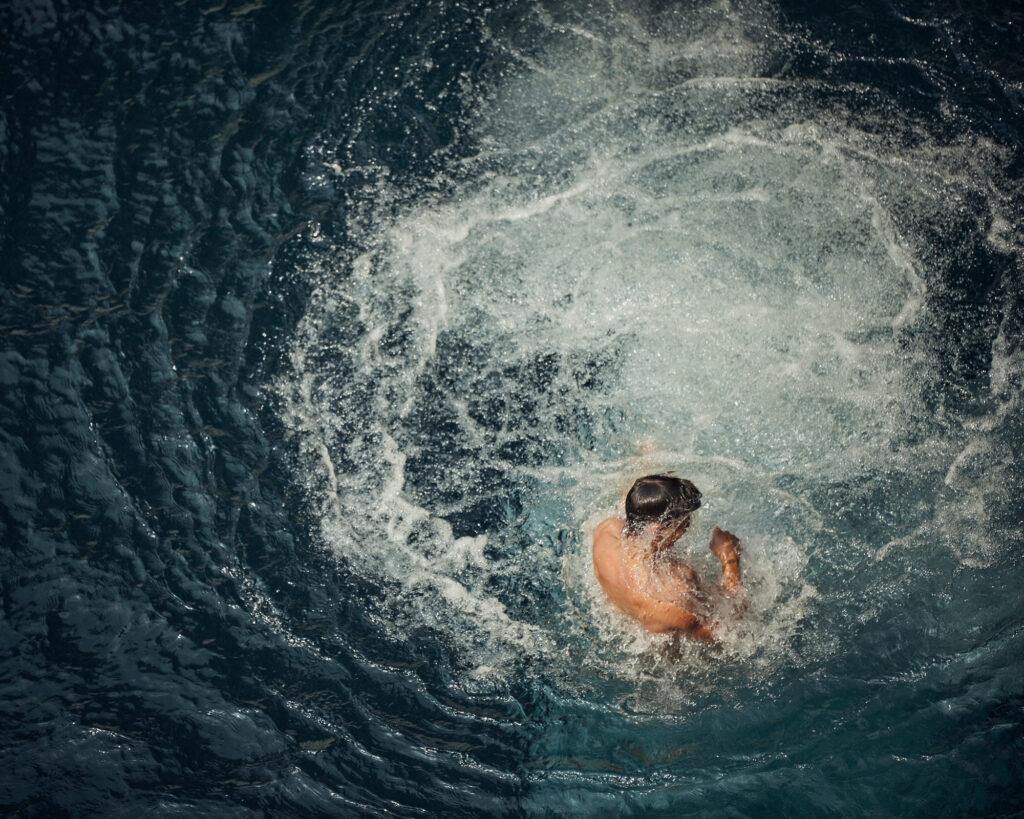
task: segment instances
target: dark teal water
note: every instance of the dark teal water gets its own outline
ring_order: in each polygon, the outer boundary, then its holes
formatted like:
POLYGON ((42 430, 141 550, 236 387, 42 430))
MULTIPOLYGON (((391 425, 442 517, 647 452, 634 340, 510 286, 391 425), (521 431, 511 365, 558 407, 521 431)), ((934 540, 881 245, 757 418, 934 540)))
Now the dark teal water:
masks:
POLYGON ((951 4, 402 3, 76 4, 15 0, 0 7, 0 217, 3 233, 0 297, 0 813, 13 816, 1011 816, 1024 814, 1022 281, 1024 8, 951 4), (687 553, 704 566, 702 533, 718 522, 742 536, 752 612, 713 649, 646 636, 608 610, 589 574, 588 535, 638 473, 672 468, 695 479, 708 500, 687 553))

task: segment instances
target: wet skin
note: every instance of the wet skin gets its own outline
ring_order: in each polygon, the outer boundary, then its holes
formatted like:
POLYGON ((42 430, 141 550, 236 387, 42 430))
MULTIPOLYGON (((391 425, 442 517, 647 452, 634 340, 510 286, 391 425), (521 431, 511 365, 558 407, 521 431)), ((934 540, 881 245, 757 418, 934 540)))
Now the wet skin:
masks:
POLYGON ((731 601, 734 609, 744 593, 739 566, 739 541, 734 535, 717 527, 713 531, 709 549, 721 561, 722 573, 718 584, 708 583, 689 565, 669 554, 669 548, 688 528, 689 517, 670 524, 653 523, 637 536, 626 533, 624 519, 608 518, 596 527, 593 538, 594 573, 613 604, 648 630, 656 633, 681 632, 700 639, 713 640, 723 601, 731 601))

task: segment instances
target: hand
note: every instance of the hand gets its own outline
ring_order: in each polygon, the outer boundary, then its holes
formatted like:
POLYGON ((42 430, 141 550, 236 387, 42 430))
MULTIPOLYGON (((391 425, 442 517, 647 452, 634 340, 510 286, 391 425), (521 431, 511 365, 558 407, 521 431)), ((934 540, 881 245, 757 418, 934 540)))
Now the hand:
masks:
POLYGON ((718 559, 724 563, 727 559, 735 557, 738 558, 740 544, 738 538, 728 531, 723 530, 716 526, 713 530, 709 549, 718 559))

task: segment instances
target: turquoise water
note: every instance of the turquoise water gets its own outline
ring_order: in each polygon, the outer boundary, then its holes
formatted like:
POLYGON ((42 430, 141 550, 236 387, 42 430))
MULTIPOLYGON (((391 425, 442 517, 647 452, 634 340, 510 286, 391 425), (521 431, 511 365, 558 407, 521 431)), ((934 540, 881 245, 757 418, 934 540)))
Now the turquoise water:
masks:
POLYGON ((1018 815, 1022 804, 1021 534, 1021 83, 1019 13, 886 4, 823 12, 795 4, 459 4, 182 6, 148 13, 16 3, 8 9, 4 116, 3 455, 3 764, 0 804, 13 815, 841 815, 1018 815), (706 501, 678 550, 706 572, 709 529, 721 524, 741 537, 751 609, 714 647, 644 632, 609 608, 589 569, 589 535, 639 474, 671 469, 695 481, 706 501))

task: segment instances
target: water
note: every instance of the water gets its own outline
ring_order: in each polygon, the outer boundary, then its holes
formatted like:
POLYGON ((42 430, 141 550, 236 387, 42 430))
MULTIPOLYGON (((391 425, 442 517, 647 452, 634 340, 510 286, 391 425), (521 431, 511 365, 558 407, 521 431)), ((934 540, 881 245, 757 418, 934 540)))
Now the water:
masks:
POLYGON ((1021 558, 1021 69, 1019 12, 877 3, 824 13, 796 3, 474 4, 176 6, 173 11, 73 10, 27 1, 5 10, 3 355, 2 764, 0 803, 10 815, 869 815, 1015 815, 1022 812, 1021 558), (708 572, 707 532, 719 523, 742 537, 751 613, 715 647, 644 633, 609 609, 590 572, 589 534, 638 475, 668 468, 694 480, 706 501, 679 549, 708 572))

